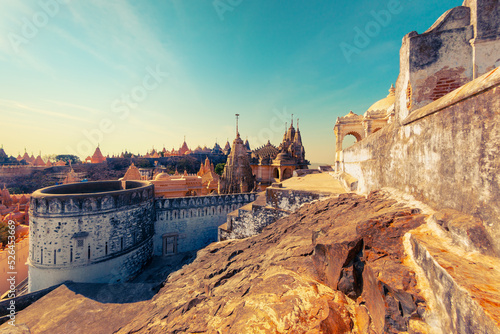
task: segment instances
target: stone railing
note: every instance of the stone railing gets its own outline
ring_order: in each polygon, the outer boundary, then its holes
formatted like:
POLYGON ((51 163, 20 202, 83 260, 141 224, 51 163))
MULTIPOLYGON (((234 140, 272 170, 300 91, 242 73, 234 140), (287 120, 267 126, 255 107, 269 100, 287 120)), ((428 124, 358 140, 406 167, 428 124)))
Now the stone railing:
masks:
POLYGON ((93 214, 115 210, 124 207, 137 204, 154 199, 154 189, 151 183, 143 181, 126 181, 125 189, 123 189, 121 181, 102 181, 100 182, 76 183, 45 188, 38 190, 32 194, 30 202, 30 215, 40 216, 61 215, 93 214))
POLYGON ((234 204, 245 204, 254 201, 257 195, 256 193, 243 193, 241 194, 217 195, 194 197, 166 198, 168 199, 159 198, 155 200, 155 204, 156 210, 188 209, 195 208, 203 208, 211 206, 218 206, 234 204))

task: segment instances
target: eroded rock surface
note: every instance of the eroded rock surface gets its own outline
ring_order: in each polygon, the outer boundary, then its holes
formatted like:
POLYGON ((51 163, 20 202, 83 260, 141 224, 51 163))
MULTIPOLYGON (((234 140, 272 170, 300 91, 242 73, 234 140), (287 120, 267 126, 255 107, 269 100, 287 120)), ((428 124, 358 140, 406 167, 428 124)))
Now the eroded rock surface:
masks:
POLYGON ((408 208, 386 198, 380 193, 373 193, 367 198, 350 194, 304 206, 293 214, 265 228, 260 235, 247 239, 213 244, 198 253, 198 258, 182 270, 171 275, 158 295, 132 322, 124 327, 120 332, 201 332, 224 333, 267 332, 297 333, 312 332, 334 333, 403 332, 408 330, 410 321, 418 321, 426 305, 416 289, 415 274, 402 264, 403 252, 402 235, 423 223, 425 217, 416 209, 408 208))
MULTIPOLYGON (((402 238, 405 233, 424 223, 425 216, 417 209, 405 206, 387 198, 382 192, 375 192, 366 197, 350 194, 305 205, 294 213, 265 228, 262 233, 251 238, 214 243, 199 252, 195 261, 169 276, 163 287, 152 300, 134 304, 97 304, 93 307, 107 317, 118 333, 380 333, 425 333, 425 324, 421 321, 426 305, 416 286, 415 274, 403 264, 404 252, 402 238), (118 307, 123 307, 124 313, 119 316, 118 307)), ((74 312, 62 313, 69 304, 77 311, 79 302, 85 308, 85 302, 53 300, 51 293, 18 315, 18 324, 24 323, 30 328, 42 328, 49 334, 67 321, 66 313, 75 327, 86 328, 86 333, 91 333, 89 318, 74 316, 74 312), (60 316, 48 322, 45 314, 59 311, 60 316), (41 313, 36 317, 29 313, 34 307, 41 313)), ((103 333, 99 328, 95 327, 95 333, 103 333)))

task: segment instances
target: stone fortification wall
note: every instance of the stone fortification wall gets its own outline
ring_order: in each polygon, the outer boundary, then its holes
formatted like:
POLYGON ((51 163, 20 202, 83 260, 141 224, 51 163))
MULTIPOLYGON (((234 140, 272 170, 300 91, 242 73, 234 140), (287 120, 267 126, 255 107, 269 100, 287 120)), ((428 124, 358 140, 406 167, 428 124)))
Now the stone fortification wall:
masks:
POLYGON ((33 291, 69 280, 76 282, 110 283, 124 281, 138 273, 152 256, 154 225, 154 195, 153 186, 149 182, 135 181, 108 181, 71 184, 46 188, 36 191, 31 197, 30 214, 29 290, 33 291))
POLYGON ((358 179, 358 190, 365 193, 384 187, 393 187, 412 194, 418 198, 433 203, 439 207, 447 207, 471 214, 481 219, 492 240, 496 253, 500 255, 500 225, 498 221, 500 214, 500 151, 500 98, 500 69, 497 68, 430 104, 414 111, 398 125, 392 124, 344 151, 341 169, 358 179))
POLYGON ((0 177, 13 177, 32 174, 32 172, 39 171, 46 169, 46 167, 37 167, 24 165, 21 165, 17 166, 1 166, 0 169, 0 177))
POLYGON ((314 192, 295 190, 281 188, 281 183, 266 188, 265 193, 260 194, 258 199, 250 204, 232 212, 227 217, 226 223, 219 227, 219 241, 233 239, 240 239, 249 237, 261 233, 263 228, 283 217, 287 216, 298 209, 305 203, 309 203, 315 200, 328 196, 329 195, 314 192))
POLYGON ((211 243, 217 241, 218 235, 218 226, 225 222, 227 214, 237 209, 250 202, 254 201, 256 197, 256 193, 247 193, 243 194, 236 194, 200 197, 191 197, 160 199, 155 199, 156 215, 154 246, 154 255, 167 255, 170 253, 177 253, 201 249, 211 243), (166 237, 174 244, 170 246, 166 246, 166 237))

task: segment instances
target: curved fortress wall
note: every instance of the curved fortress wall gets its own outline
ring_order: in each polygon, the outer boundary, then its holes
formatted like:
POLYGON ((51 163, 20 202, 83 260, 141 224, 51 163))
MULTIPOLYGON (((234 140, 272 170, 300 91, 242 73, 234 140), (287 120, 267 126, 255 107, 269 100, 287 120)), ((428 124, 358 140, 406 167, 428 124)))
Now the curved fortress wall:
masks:
POLYGON ((45 188, 37 191, 31 196, 30 211, 29 290, 34 291, 70 280, 76 282, 110 283, 123 282, 139 273, 153 255, 154 218, 154 196, 153 185, 148 182, 138 181, 107 181, 70 184, 45 188))

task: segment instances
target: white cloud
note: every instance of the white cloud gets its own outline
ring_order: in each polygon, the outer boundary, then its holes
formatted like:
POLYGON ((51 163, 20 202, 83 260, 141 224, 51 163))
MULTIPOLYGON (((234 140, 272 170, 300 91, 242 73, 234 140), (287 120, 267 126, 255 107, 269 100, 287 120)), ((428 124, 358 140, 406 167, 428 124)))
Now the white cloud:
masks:
POLYGON ((39 114, 53 117, 66 119, 93 124, 93 122, 83 118, 72 115, 65 114, 52 111, 46 110, 39 108, 26 105, 18 102, 6 100, 0 100, 0 104, 15 110, 22 110, 37 114, 39 114))

